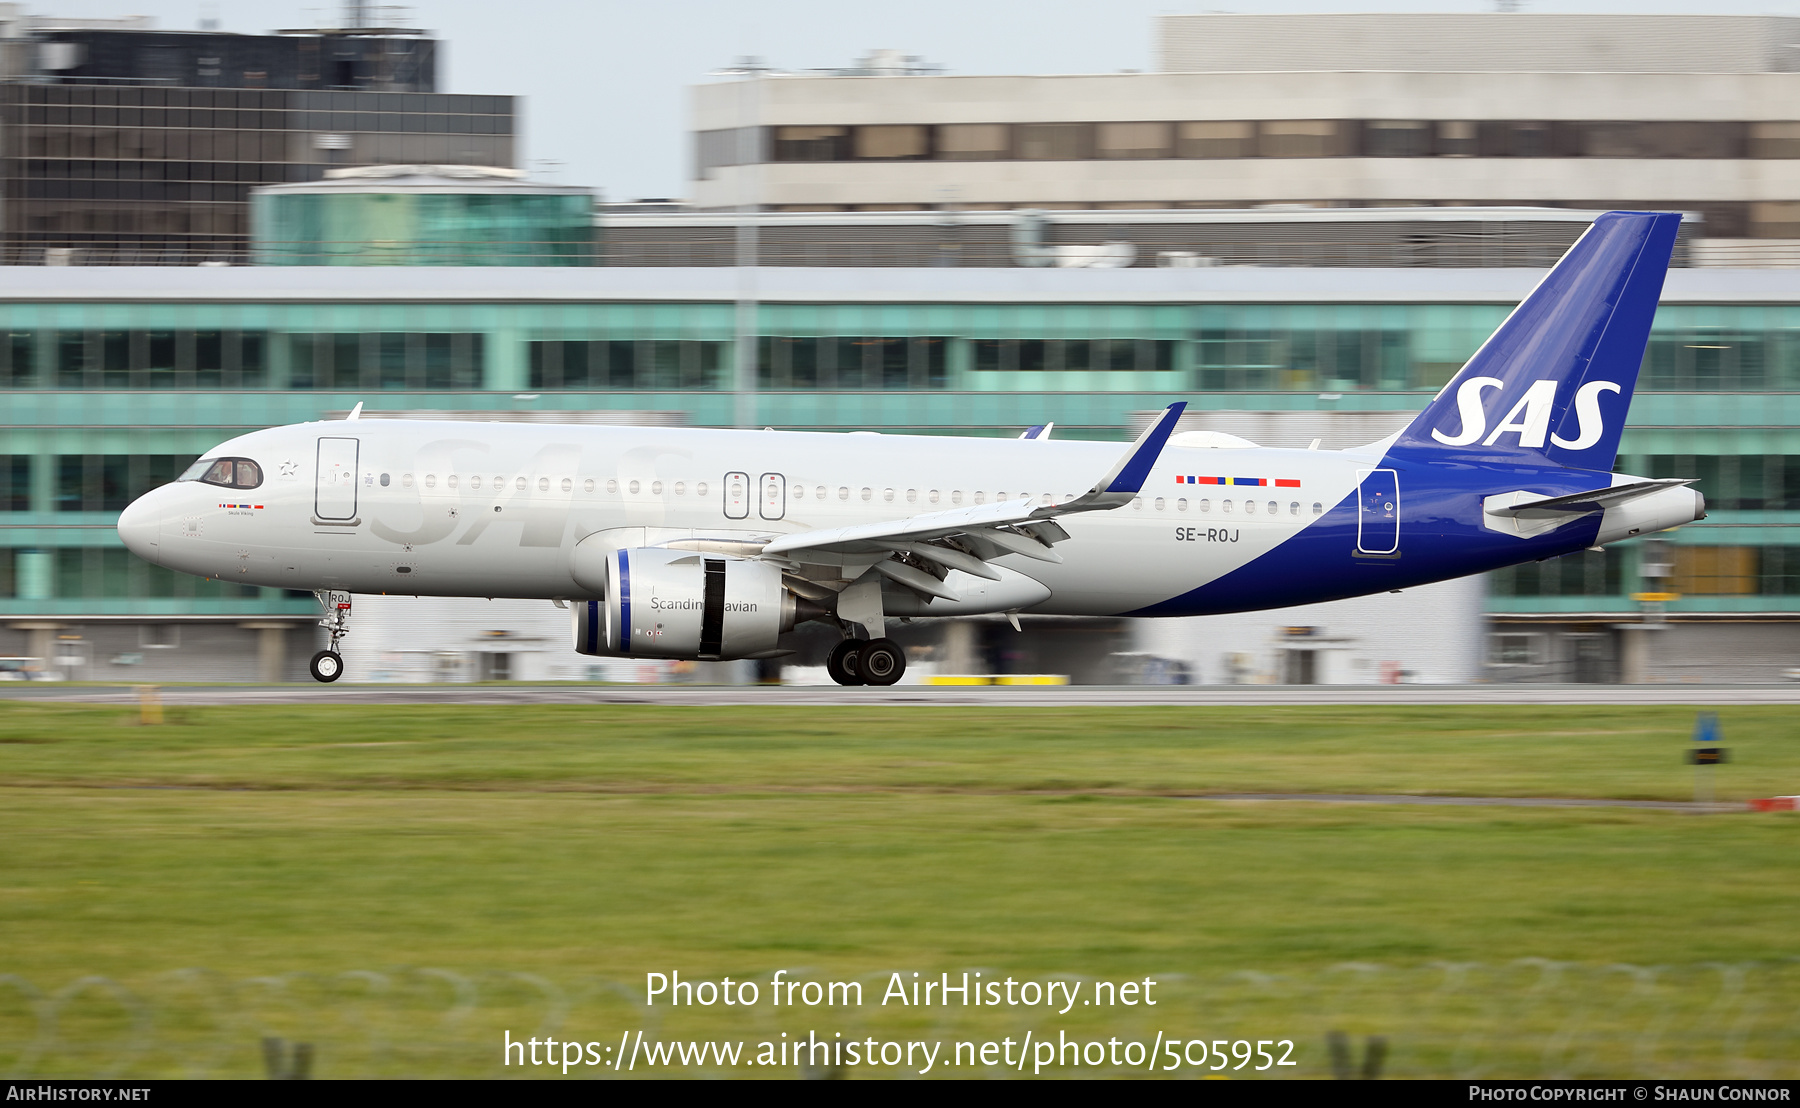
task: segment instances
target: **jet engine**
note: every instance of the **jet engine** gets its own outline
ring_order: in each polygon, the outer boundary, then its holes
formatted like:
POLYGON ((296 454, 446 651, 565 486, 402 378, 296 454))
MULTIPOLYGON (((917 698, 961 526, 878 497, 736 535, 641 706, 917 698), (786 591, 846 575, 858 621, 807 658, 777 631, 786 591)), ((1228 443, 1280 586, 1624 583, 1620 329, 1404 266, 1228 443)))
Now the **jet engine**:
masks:
POLYGON ((780 569, 767 563, 728 556, 658 548, 617 549, 606 556, 606 600, 572 603, 575 650, 582 654, 687 659, 738 659, 775 651, 778 635, 793 628, 801 602, 784 586, 780 569))

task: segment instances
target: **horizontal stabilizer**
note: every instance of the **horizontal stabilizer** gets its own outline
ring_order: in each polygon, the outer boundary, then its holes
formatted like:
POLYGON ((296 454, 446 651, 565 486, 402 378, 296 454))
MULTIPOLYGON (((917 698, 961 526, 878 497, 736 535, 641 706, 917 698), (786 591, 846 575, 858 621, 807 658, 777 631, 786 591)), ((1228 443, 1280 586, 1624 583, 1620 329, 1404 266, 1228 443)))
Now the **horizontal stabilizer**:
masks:
POLYGON ((1487 506, 1485 510, 1491 514, 1517 517, 1577 514, 1601 511, 1666 489, 1694 484, 1696 479, 1658 479, 1639 481, 1600 489, 1554 497, 1526 500, 1506 505, 1487 506))

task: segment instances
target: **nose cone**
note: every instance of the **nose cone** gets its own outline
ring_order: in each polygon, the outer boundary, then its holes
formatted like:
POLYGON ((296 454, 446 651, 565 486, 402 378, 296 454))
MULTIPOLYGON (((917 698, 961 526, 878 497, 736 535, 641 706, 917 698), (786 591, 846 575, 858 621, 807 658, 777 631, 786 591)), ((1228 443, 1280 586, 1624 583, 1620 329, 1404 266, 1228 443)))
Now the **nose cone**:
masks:
POLYGON ((161 498, 153 491, 133 501, 121 514, 116 529, 124 544, 132 553, 153 564, 159 564, 159 544, 161 525, 161 513, 154 502, 161 498))

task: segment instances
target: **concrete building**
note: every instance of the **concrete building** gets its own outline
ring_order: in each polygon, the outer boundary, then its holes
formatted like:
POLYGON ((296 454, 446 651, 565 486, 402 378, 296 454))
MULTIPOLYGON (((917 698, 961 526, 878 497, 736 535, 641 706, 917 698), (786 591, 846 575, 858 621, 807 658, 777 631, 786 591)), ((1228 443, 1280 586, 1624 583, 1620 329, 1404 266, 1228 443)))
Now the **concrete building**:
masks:
POLYGON ((514 98, 436 93, 436 42, 419 31, 354 25, 265 35, 156 31, 146 19, 75 21, 26 16, 17 4, 0 7, 0 130, 0 263, 19 265, 184 265, 246 262, 249 255, 249 191, 258 185, 320 181, 327 169, 397 162, 512 167, 516 154, 514 98))
POLYGON ((1057 76, 751 74, 693 89, 694 206, 714 210, 749 205, 772 211, 1247 208, 1260 206, 1529 205, 1582 208, 1645 207, 1703 212, 1711 239, 1800 239, 1800 74, 1792 19, 1744 16, 1206 15, 1163 17, 1160 30, 1162 72, 1057 76))

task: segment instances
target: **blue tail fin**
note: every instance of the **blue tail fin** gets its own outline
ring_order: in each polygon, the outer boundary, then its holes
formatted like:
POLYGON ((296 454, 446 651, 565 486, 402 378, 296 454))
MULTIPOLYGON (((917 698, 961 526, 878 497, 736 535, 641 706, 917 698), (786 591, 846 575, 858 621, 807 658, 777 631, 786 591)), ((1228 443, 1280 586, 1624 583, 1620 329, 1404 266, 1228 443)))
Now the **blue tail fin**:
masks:
POLYGON ((1678 213, 1611 212, 1601 215, 1453 379, 1399 436, 1395 447, 1455 452, 1495 459, 1608 471, 1612 467, 1681 219, 1678 213))

